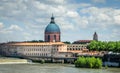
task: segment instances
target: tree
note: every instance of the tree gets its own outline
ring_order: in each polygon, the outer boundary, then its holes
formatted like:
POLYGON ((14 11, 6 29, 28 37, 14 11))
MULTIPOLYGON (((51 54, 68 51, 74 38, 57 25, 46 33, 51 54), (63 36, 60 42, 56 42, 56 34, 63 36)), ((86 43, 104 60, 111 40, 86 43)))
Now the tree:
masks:
POLYGON ((105 51, 106 49, 107 42, 100 42, 102 43, 101 47, 101 51, 105 51))
POLYGON ((116 42, 116 48, 114 52, 120 52, 120 41, 118 42, 116 42))
POLYGON ((102 60, 98 58, 92 57, 85 57, 87 58, 83 57, 79 57, 75 62, 75 67, 89 68, 101 68, 102 66, 102 60))
POLYGON ((43 40, 39 40, 38 42, 45 42, 43 40))
POLYGON ((88 46, 89 49, 92 50, 96 50, 96 46, 97 42, 96 41, 92 41, 88 46))
POLYGON ((71 44, 71 42, 67 41, 63 42, 63 43, 67 44, 71 44))
POLYGON ((92 68, 93 67, 92 60, 91 58, 87 58, 86 61, 86 67, 88 68, 92 68))
POLYGON ((83 67, 87 64, 86 63, 85 61, 86 61, 84 57, 80 57, 76 60, 78 61, 75 61, 75 66, 78 67, 83 67))
POLYGON ((102 60, 101 60, 98 58, 96 58, 95 61, 94 68, 101 68, 102 66, 102 60))
POLYGON ((93 41, 87 46, 89 50, 96 51, 107 51, 120 52, 120 41, 114 42, 113 41, 105 42, 97 41, 93 41))
POLYGON ((115 44, 117 43, 112 42, 108 42, 108 49, 109 51, 113 51, 115 48, 115 44))

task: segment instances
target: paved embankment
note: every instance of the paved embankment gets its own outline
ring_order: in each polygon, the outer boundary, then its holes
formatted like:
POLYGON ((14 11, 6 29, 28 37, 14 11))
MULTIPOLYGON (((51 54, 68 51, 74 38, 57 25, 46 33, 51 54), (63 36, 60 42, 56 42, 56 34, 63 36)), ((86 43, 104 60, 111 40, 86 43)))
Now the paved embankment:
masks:
POLYGON ((28 60, 24 59, 12 58, 8 58, 4 57, 6 58, 2 57, 4 58, 0 58, 0 64, 17 64, 24 63, 28 63, 28 60))

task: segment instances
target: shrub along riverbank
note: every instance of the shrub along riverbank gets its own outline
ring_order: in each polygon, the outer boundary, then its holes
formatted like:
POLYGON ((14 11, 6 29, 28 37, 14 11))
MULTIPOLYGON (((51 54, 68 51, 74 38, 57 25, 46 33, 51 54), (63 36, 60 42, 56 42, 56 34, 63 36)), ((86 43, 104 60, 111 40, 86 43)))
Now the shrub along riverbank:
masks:
POLYGON ((75 62, 75 67, 86 68, 101 68, 102 66, 102 60, 98 58, 92 57, 85 57, 87 58, 83 57, 79 57, 75 62))

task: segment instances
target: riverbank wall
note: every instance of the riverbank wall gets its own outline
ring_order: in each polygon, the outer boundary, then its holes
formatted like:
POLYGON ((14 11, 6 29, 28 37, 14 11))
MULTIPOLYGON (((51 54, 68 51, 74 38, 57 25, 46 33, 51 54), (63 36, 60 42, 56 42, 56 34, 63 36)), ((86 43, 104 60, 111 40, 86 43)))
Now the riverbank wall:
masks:
POLYGON ((8 58, 4 57, 6 58, 0 58, 0 64, 17 64, 24 63, 28 63, 30 62, 26 59, 13 58, 8 58))

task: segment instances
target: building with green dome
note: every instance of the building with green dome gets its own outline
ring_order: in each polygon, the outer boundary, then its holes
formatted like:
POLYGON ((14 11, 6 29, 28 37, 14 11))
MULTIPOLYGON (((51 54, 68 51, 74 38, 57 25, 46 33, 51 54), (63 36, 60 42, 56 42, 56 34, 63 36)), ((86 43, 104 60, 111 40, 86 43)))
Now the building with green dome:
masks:
POLYGON ((45 30, 45 37, 44 35, 45 42, 60 42, 60 34, 61 34, 59 26, 55 23, 53 15, 52 14, 51 21, 47 26, 45 30))

